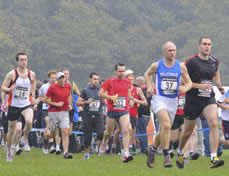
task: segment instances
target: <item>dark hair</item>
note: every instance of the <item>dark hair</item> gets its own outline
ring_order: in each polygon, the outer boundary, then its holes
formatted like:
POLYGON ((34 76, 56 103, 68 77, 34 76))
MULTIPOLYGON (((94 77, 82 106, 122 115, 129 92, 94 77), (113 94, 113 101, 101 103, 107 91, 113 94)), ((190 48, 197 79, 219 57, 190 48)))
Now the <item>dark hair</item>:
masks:
POLYGON ((19 61, 19 56, 22 55, 26 55, 26 53, 22 52, 21 53, 17 53, 16 56, 16 61, 19 61))
POLYGON ((57 71, 56 70, 52 70, 48 72, 48 77, 51 78, 49 77, 53 74, 57 74, 57 71))
POLYGON ((115 71, 117 71, 118 66, 125 66, 125 64, 123 63, 117 63, 115 66, 115 71))
POLYGON ((100 76, 96 73, 95 72, 91 72, 89 76, 89 78, 92 78, 94 74, 95 75, 100 76))
POLYGON ((203 36, 205 37, 201 37, 199 40, 199 46, 201 44, 203 39, 211 39, 209 37, 203 36))

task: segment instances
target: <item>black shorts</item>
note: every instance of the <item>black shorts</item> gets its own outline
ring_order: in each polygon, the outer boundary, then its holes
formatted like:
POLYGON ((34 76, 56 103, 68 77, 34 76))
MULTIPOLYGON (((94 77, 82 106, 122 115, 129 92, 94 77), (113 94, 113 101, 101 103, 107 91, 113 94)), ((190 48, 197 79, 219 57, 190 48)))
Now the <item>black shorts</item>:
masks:
POLYGON ((107 114, 108 117, 114 119, 115 120, 119 120, 121 116, 123 116, 130 113, 128 112, 130 111, 117 112, 119 111, 108 111, 107 114))
POLYGON ((225 140, 229 140, 229 121, 222 120, 222 126, 225 139, 225 140))
POLYGON ((212 104, 216 104, 216 101, 214 97, 210 97, 208 98, 204 97, 192 96, 187 96, 186 94, 186 99, 184 109, 184 114, 186 119, 190 120, 194 120, 199 117, 199 116, 203 110, 206 106, 212 104))
POLYGON ((175 130, 180 128, 182 124, 183 126, 184 122, 184 115, 176 115, 173 122, 171 129, 171 130, 175 130))
POLYGON ((74 109, 70 110, 69 113, 70 123, 74 122, 73 121, 74 115, 74 109))
POLYGON ((2 114, 2 120, 3 130, 6 135, 8 132, 8 117, 6 113, 4 111, 2 114))
POLYGON ((22 123, 22 130, 23 130, 25 126, 25 122, 26 123, 24 118, 21 114, 17 121, 18 122, 22 123))
POLYGON ((20 108, 9 106, 8 111, 8 120, 10 121, 14 121, 18 120, 23 110, 24 111, 26 109, 31 108, 32 110, 32 105, 28 105, 28 106, 21 108, 20 108))
POLYGON ((133 116, 130 117, 130 121, 132 128, 132 129, 136 129, 137 122, 137 118, 133 116))

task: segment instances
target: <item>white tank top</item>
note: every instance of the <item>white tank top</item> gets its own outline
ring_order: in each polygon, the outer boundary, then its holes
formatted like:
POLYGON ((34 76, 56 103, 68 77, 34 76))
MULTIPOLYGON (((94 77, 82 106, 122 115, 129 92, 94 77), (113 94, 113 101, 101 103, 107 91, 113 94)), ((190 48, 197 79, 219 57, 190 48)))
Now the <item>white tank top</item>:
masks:
POLYGON ((14 82, 10 85, 15 84, 15 89, 9 94, 8 105, 13 107, 22 108, 27 106, 31 104, 30 101, 30 96, 31 82, 30 75, 30 71, 28 68, 28 76, 25 78, 20 77, 16 69, 15 68, 15 72, 16 76, 14 82))

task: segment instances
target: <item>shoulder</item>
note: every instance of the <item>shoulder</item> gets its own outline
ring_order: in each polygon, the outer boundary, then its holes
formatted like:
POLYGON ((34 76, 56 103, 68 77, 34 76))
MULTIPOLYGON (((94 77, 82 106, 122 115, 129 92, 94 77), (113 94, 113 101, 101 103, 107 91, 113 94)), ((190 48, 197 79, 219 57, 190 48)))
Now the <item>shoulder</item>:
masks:
POLYGON ((66 82, 64 86, 67 88, 70 88, 71 90, 71 84, 67 83, 66 82))
POLYGON ((196 55, 191 56, 186 60, 184 64, 186 65, 191 63, 195 62, 198 57, 198 54, 194 54, 196 55))
POLYGON ((160 63, 164 61, 162 59, 158 61, 151 64, 151 70, 154 72, 156 72, 159 64, 160 63))
POLYGON ((140 87, 136 87, 136 89, 139 95, 139 93, 142 93, 142 89, 140 87))
POLYGON ((211 62, 218 64, 219 64, 219 60, 212 56, 209 57, 209 58, 211 62))
POLYGON ((6 74, 6 77, 9 78, 13 80, 15 78, 16 74, 15 69, 12 70, 6 74))
POLYGON ((35 79, 35 72, 29 69, 28 68, 30 76, 32 79, 35 79))

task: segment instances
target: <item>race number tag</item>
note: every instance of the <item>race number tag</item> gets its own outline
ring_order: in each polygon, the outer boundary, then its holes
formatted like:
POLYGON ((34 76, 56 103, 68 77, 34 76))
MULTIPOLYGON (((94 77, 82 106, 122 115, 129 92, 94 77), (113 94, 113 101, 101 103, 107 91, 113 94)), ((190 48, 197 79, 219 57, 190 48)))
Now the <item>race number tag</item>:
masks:
POLYGON ((89 111, 94 111, 98 112, 99 110, 100 104, 100 100, 95 100, 89 104, 89 111))
POLYGON ((124 110, 126 106, 126 97, 118 97, 115 102, 114 105, 114 109, 124 110))
POLYGON ((185 96, 179 96, 178 107, 178 109, 184 109, 185 101, 185 96))
POLYGON ((167 95, 176 94, 177 88, 177 78, 173 77, 163 77, 161 81, 161 89, 165 95, 167 95))
POLYGON ((201 84, 207 84, 211 86, 211 88, 207 90, 198 89, 198 96, 205 97, 211 97, 212 88, 213 82, 208 80, 203 80, 205 81, 201 81, 201 84))
POLYGON ((17 87, 15 90, 14 95, 15 98, 19 100, 25 100, 29 97, 29 93, 28 88, 21 87, 17 87))

